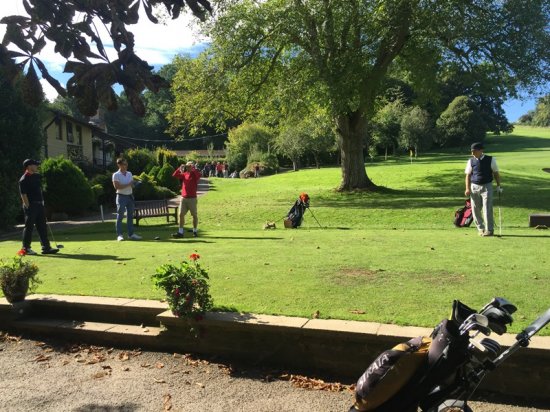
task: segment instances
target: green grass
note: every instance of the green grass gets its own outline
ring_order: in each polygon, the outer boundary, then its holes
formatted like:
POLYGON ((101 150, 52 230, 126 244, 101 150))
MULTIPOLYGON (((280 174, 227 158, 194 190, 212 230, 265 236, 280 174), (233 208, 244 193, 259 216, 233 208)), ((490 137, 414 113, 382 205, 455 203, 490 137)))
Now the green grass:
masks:
MULTIPOLYGON (((512 331, 518 331, 550 306, 549 269, 550 232, 528 228, 528 214, 538 212, 550 213, 550 174, 541 170, 550 166, 550 130, 518 127, 513 135, 489 137, 488 153, 496 156, 501 170, 504 192, 500 203, 503 225, 503 238, 479 238, 474 228, 456 230, 451 223, 454 210, 463 204, 465 153, 428 154, 410 163, 406 157, 367 164, 367 172, 374 182, 386 188, 379 193, 342 194, 333 190, 341 180, 339 168, 327 168, 285 173, 259 179, 213 179, 212 190, 199 200, 200 239, 173 240, 169 237, 175 228, 163 223, 163 219, 147 219, 138 230, 144 241, 116 243, 113 222, 56 232, 56 240, 66 246, 61 255, 29 257, 38 263, 43 283, 36 292, 161 299, 163 294, 153 289, 149 275, 162 263, 174 263, 196 251, 209 271, 214 302, 219 309, 307 317, 318 310, 322 318, 354 319, 430 327, 447 315, 453 298, 477 308, 494 296, 505 296, 519 307, 512 331), (282 229, 282 218, 302 190, 311 196, 311 208, 321 227, 308 211, 302 228, 295 230, 282 229), (266 220, 278 221, 277 230, 263 231, 262 226, 266 220)), ((11 256, 20 246, 18 239, 0 242, 0 256, 11 256)), ((550 335, 548 327, 542 334, 550 335)))

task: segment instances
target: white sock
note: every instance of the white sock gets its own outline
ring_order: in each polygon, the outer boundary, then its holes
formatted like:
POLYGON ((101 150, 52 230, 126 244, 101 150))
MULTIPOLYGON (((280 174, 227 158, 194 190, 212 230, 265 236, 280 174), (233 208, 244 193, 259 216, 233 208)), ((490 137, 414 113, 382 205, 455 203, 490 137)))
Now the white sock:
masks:
POLYGON ((184 234, 184 229, 183 228, 179 228, 178 231, 180 234, 184 234))

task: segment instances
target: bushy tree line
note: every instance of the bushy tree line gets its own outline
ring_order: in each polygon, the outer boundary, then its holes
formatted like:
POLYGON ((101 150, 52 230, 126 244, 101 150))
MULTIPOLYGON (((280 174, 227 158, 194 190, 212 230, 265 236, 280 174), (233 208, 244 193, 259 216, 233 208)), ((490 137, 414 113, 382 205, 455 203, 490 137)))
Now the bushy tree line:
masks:
POLYGON ((536 108, 530 111, 524 115, 519 118, 518 123, 523 124, 541 127, 550 127, 550 93, 537 100, 536 108))

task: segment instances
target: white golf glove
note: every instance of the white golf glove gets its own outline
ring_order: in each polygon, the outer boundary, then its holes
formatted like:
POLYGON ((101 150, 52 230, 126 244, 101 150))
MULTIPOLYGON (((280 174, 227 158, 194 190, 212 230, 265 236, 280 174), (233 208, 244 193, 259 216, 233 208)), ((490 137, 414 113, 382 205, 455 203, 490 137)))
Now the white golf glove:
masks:
POLYGON ((499 193, 503 193, 503 188, 501 186, 497 186, 497 192, 499 193))

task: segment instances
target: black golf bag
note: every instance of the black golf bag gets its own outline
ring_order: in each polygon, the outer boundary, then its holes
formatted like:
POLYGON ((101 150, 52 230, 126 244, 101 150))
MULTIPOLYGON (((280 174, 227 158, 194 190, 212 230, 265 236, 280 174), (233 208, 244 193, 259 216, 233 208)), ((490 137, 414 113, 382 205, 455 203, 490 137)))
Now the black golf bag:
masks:
POLYGON ((529 345, 529 339, 550 322, 550 308, 515 337, 517 342, 504 351, 498 342, 489 338, 479 339, 478 334, 488 336, 493 332, 499 335, 504 334, 513 320, 512 315, 516 310, 515 306, 504 298, 495 297, 478 312, 459 301, 454 301, 450 319, 446 319, 434 328, 430 336, 418 337, 396 346, 392 349, 384 352, 370 365, 359 379, 356 386, 355 401, 349 412, 415 412, 419 409, 426 412, 437 412, 456 411, 471 412, 468 401, 487 373, 492 371, 518 349, 529 345))
POLYGON ((307 208, 309 208, 309 196, 305 193, 301 193, 299 197, 294 204, 288 213, 284 220, 284 224, 285 228, 295 228, 299 227, 302 223, 304 213, 307 208))

